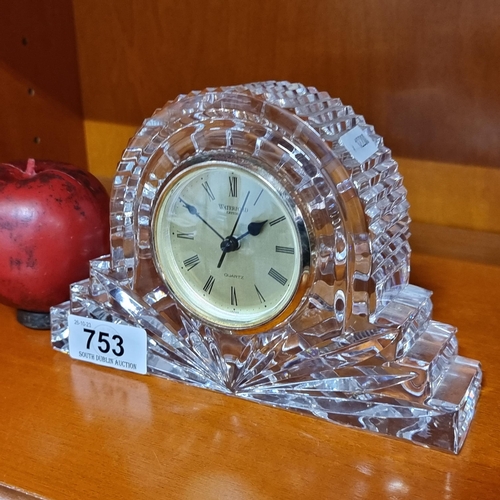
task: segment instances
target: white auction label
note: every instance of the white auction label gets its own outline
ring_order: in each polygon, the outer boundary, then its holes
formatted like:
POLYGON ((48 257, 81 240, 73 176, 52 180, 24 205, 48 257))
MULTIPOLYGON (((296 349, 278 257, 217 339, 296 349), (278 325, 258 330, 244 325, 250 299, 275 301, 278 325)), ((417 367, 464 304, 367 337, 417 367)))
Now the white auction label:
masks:
POLYGON ((69 353, 72 358, 122 370, 143 374, 147 374, 147 335, 144 329, 128 325, 123 325, 70 314, 68 319, 69 333, 69 353))
POLYGON ((363 163, 376 152, 378 148, 375 142, 369 137, 368 133, 359 126, 356 125, 339 139, 339 143, 345 147, 354 159, 358 161, 359 164, 363 163))

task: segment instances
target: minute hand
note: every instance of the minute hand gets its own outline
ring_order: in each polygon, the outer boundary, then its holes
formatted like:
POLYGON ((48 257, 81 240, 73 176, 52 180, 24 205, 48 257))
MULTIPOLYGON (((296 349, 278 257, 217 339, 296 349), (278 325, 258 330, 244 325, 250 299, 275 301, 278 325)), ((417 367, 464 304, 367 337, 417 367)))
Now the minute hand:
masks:
POLYGON ((196 216, 197 217, 206 225, 222 240, 224 240, 224 237, 220 235, 220 233, 209 224, 199 213, 196 207, 187 203, 181 198, 179 198, 179 200, 189 212, 191 214, 196 216))
POLYGON ((250 191, 248 191, 242 206, 238 215, 235 223, 232 230, 230 237, 233 237, 234 233, 236 229, 240 219, 245 207, 247 201, 250 194, 250 191))

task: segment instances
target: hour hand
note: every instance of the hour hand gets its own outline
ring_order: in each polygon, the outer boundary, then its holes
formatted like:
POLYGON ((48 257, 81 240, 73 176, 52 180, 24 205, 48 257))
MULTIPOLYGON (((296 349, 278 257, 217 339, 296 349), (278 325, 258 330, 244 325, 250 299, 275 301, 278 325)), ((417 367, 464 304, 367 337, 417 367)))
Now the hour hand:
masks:
POLYGON ((247 231, 238 237, 237 240, 241 240, 243 238, 248 235, 256 236, 259 235, 263 227, 267 222, 267 220, 259 222, 252 222, 248 224, 247 231))

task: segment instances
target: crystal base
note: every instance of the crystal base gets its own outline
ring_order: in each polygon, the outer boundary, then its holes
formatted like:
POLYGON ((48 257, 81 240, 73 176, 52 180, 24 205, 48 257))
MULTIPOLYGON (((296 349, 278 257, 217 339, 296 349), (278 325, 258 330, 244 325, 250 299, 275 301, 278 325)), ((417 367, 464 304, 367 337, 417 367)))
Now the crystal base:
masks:
POLYGON ((482 374, 479 362, 459 356, 456 329, 448 325, 431 320, 432 304, 429 291, 410 285, 395 292, 385 307, 378 312, 371 324, 359 325, 316 344, 305 341, 303 334, 290 335, 290 330, 254 336, 234 336, 218 333, 182 315, 162 288, 141 297, 127 285, 127 280, 116 271, 112 270, 109 256, 91 261, 90 279, 73 284, 69 301, 51 309, 52 345, 56 349, 67 353, 69 340, 68 315, 72 314, 120 324, 131 324, 146 329, 148 336, 148 373, 158 376, 217 391, 261 403, 314 416, 339 424, 407 440, 417 444, 455 453, 461 449, 471 423, 479 396, 482 374), (171 320, 177 314, 178 322, 171 320))

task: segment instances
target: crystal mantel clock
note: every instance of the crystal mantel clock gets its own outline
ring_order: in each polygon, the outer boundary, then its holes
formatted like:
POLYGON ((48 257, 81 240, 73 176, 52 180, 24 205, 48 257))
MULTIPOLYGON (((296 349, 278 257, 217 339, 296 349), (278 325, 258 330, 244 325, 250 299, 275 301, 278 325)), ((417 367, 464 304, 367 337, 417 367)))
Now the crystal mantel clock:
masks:
POLYGON ((409 284, 409 219, 406 191, 391 152, 364 119, 341 101, 313 88, 286 82, 265 82, 189 93, 167 104, 144 122, 125 150, 114 179, 111 197, 111 255, 90 262, 90 279, 72 286, 70 301, 52 309, 52 337, 55 348, 67 351, 72 332, 68 325, 69 314, 111 323, 141 326, 147 333, 147 373, 251 400, 457 453, 461 448, 473 417, 480 389, 481 373, 479 362, 459 356, 454 327, 431 320, 431 292, 409 284))

